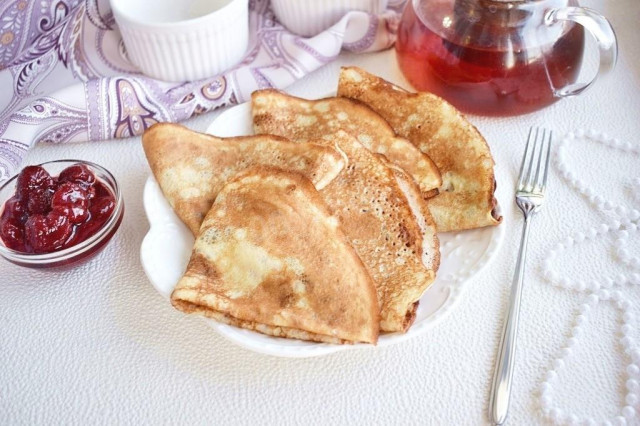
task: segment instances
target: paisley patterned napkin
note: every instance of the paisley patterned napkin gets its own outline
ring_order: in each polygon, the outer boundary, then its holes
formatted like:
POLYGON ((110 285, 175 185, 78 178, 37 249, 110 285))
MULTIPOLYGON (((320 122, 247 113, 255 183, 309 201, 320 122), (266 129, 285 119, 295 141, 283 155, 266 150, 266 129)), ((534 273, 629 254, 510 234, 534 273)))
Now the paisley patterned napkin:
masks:
POLYGON ((372 52, 390 47, 394 41, 402 1, 396 0, 384 14, 376 16, 360 12, 351 12, 331 28, 311 38, 302 38, 290 33, 277 22, 269 6, 269 0, 250 0, 250 42, 246 56, 238 66, 220 75, 199 81, 180 83, 167 83, 144 76, 130 63, 107 0, 5 0, 0 3, 0 124, 0 181, 5 180, 18 168, 27 150, 38 142, 63 142, 112 139, 139 135, 153 123, 165 121, 176 122, 218 108, 247 101, 253 90, 269 87, 284 88, 308 73, 333 60, 342 49, 354 52, 372 52))

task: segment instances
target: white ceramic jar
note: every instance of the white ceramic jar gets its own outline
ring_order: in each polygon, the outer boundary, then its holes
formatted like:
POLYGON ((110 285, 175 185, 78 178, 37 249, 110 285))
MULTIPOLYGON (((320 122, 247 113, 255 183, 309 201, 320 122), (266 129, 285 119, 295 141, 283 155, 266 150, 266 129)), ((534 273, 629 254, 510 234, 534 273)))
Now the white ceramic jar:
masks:
POLYGON ((147 0, 111 0, 111 6, 122 35, 130 59, 145 75, 167 81, 189 81, 212 77, 236 65, 245 54, 249 40, 248 17, 248 0, 155 0, 151 2, 147 0))
POLYGON ((340 20, 348 11, 362 11, 377 14, 384 12, 388 4, 388 0, 272 0, 271 5, 274 13, 279 21, 289 30, 296 34, 307 37, 314 36, 330 27, 340 20))

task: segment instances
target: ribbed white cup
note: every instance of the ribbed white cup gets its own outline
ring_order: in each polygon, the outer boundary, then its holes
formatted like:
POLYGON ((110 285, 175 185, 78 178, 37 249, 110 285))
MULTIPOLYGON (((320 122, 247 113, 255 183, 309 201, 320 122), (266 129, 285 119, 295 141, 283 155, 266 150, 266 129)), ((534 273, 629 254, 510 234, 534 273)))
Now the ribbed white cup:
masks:
POLYGON ((249 37, 248 20, 248 0, 217 0, 201 1, 155 0, 151 2, 144 0, 111 0, 111 6, 122 35, 130 59, 145 75, 167 81, 191 81, 214 76, 236 65, 242 58, 246 51, 249 37), (201 16, 196 9, 205 9, 201 16))
POLYGON ((376 14, 381 13, 386 10, 388 0, 312 0, 308 1, 296 0, 272 0, 271 5, 274 13, 281 24, 294 33, 305 37, 314 36, 338 22, 347 12, 357 10, 376 14))

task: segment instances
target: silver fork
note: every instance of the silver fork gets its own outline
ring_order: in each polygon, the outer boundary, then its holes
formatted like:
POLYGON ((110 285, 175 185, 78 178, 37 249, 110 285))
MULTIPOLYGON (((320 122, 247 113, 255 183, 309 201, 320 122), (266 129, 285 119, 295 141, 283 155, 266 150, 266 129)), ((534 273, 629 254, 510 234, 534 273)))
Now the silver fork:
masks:
POLYGON ((544 201, 547 178, 548 174, 552 132, 545 129, 531 127, 529 133, 525 153, 523 158, 516 190, 516 203, 524 215, 524 223, 518 257, 514 276, 512 284, 509 309, 505 321, 493 379, 490 406, 490 416, 495 425, 501 425, 505 422, 509 405, 514 364, 514 359, 522 289, 524 278, 526 253, 529 231, 530 219, 541 207, 544 201))

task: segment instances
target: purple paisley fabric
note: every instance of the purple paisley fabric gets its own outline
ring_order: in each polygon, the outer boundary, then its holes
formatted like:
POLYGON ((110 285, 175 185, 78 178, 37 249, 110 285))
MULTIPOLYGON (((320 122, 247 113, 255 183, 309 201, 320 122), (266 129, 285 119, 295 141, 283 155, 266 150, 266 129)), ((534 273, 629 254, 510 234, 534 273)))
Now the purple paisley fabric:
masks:
POLYGON ((391 1, 390 8, 383 14, 378 16, 352 11, 331 28, 312 38, 302 38, 290 33, 277 22, 269 6, 269 0, 250 0, 250 39, 247 55, 238 66, 220 75, 196 82, 168 83, 143 76, 130 62, 107 0, 3 0, 0 4, 0 181, 6 180, 18 169, 27 150, 39 142, 57 143, 89 140, 94 141, 139 135, 153 123, 166 121, 177 122, 214 109, 247 101, 254 90, 269 87, 284 88, 308 73, 333 60, 343 49, 354 52, 369 52, 389 48, 394 42, 402 0, 391 1))

